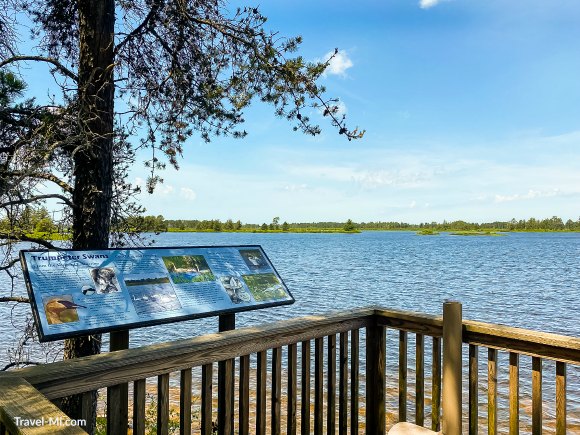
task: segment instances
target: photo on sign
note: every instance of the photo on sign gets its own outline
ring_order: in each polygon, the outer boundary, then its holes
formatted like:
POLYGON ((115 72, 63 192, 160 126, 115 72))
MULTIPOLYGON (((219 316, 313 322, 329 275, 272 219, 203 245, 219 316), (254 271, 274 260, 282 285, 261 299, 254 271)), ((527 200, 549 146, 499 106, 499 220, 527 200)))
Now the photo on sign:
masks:
POLYGON ((104 294, 113 293, 121 291, 119 283, 116 276, 115 271, 111 268, 96 268, 89 270, 96 287, 96 292, 100 294, 104 294))
POLYGON ((268 266, 268 263, 262 254, 260 250, 256 249, 247 249, 243 250, 239 250, 241 256, 246 264, 250 270, 255 270, 269 267, 268 266))
POLYGON ((207 281, 214 281, 215 277, 203 255, 184 255, 182 256, 175 256, 161 257, 169 273, 171 279, 174 284, 186 284, 207 281))
POLYGON ((275 274, 269 273, 265 274, 244 275, 243 279, 248 287, 254 299, 258 302, 273 300, 285 299, 289 297, 284 287, 275 274))
POLYGON ((87 308, 84 306, 74 303, 72 295, 61 295, 57 296, 49 297, 43 300, 44 309, 48 323, 49 324, 59 324, 77 322, 79 319, 77 308, 87 308))
POLYGON ((241 281, 238 277, 234 276, 220 276, 220 281, 226 292, 230 298, 233 303, 238 304, 244 302, 248 302, 252 299, 249 293, 245 291, 244 287, 241 281))
POLYGON ((140 274, 125 276, 124 281, 136 312, 140 315, 166 311, 178 310, 182 308, 180 301, 179 301, 168 276, 164 275, 151 275, 140 274))

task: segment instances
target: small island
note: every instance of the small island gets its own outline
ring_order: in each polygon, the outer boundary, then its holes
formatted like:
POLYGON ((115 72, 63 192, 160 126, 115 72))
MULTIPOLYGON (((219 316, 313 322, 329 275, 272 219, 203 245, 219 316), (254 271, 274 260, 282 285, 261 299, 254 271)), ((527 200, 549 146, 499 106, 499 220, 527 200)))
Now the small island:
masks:
POLYGON ((455 236, 493 236, 491 237, 498 236, 503 236, 507 235, 503 233, 499 233, 496 231, 457 231, 450 233, 450 235, 455 236))
POLYGON ((417 231, 415 234, 425 236, 438 235, 441 233, 433 229, 424 229, 417 231))

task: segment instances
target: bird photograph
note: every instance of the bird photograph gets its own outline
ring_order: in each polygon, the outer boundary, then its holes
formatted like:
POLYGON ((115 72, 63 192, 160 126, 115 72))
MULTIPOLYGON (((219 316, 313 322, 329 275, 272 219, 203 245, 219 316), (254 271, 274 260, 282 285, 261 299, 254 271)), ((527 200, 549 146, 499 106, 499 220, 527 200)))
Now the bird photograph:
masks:
POLYGON ((72 301, 72 296, 66 295, 49 298, 44 302, 46 317, 49 324, 58 324, 74 322, 79 320, 77 308, 86 308, 85 306, 79 305, 72 301))

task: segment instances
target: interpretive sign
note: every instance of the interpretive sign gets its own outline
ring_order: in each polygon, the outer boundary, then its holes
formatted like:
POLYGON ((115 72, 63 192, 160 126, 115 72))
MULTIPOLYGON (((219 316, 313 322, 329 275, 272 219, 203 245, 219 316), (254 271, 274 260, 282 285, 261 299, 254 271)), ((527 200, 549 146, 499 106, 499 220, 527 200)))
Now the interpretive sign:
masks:
POLYGON ((77 251, 72 250, 54 251, 24 250, 19 253, 41 342, 77 336, 125 329, 289 304, 293 303, 294 299, 260 245, 241 246, 149 248, 139 249, 77 251))

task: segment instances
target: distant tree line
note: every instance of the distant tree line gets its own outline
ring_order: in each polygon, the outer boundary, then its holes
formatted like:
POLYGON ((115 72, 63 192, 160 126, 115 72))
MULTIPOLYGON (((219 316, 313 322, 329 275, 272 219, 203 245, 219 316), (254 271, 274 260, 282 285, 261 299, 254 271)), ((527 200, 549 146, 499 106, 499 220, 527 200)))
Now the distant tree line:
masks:
POLYGON ((60 230, 56 222, 57 222, 50 214, 46 207, 34 207, 26 206, 18 217, 17 221, 12 221, 7 217, 0 219, 0 238, 2 238, 2 234, 10 234, 12 231, 12 227, 16 226, 21 232, 28 234, 42 234, 40 233, 51 234, 60 230))
MULTIPOLYGON (((356 223, 349 219, 345 222, 334 221, 289 223, 285 221, 280 223, 280 217, 274 217, 270 223, 243 223, 239 220, 228 219, 223 222, 219 219, 203 220, 192 219, 167 220, 161 215, 156 216, 136 216, 128 219, 128 225, 135 232, 157 232, 178 231, 189 232, 193 231, 208 232, 230 232, 234 231, 247 232, 257 231, 264 232, 285 232, 289 231, 328 230, 354 231, 367 230, 403 230, 414 231, 428 229, 438 231, 551 231, 580 231, 580 218, 575 221, 569 219, 565 222, 560 218, 556 216, 544 219, 531 218, 526 220, 497 221, 485 223, 474 223, 461 220, 414 224, 392 221, 388 222, 376 221, 356 223)), ((53 220, 46 208, 42 207, 38 209, 31 208, 22 215, 21 227, 29 234, 42 233, 66 232, 67 229, 57 228, 57 220, 53 220)), ((0 220, 0 230, 7 230, 8 220, 0 220)))
POLYGON ((449 222, 445 220, 441 223, 435 222, 428 222, 417 224, 410 224, 402 222, 364 222, 356 224, 358 229, 363 230, 413 230, 430 229, 438 231, 482 231, 486 230, 507 231, 580 231, 580 218, 575 221, 569 219, 565 222, 556 215, 550 218, 542 219, 531 218, 527 220, 523 219, 519 220, 513 219, 509 221, 498 221, 483 223, 474 223, 461 220, 453 221, 449 222))
POLYGON ((580 231, 580 218, 575 221, 568 219, 565 223, 560 217, 555 216, 545 219, 539 219, 533 218, 527 219, 481 223, 474 223, 461 220, 437 222, 429 222, 414 224, 392 221, 387 222, 379 221, 363 222, 357 223, 350 220, 343 222, 334 221, 314 222, 281 222, 279 217, 272 218, 272 222, 259 224, 253 223, 243 223, 239 220, 235 221, 229 219, 223 222, 218 219, 210 220, 167 220, 163 221, 168 228, 183 231, 282 231, 314 229, 343 229, 347 231, 358 230, 407 230, 412 231, 424 229, 431 229, 439 231, 477 231, 486 230, 509 231, 580 231))

